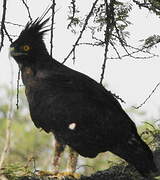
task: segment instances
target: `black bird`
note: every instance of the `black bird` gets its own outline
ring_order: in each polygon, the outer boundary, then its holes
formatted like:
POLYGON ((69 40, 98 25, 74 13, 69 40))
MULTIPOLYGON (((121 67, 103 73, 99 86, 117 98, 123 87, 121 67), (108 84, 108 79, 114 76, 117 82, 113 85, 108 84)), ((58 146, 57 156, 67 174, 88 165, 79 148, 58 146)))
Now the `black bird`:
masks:
MULTIPOLYGON (((52 132, 57 140, 54 164, 58 172, 59 163, 58 163, 60 155, 66 145, 70 147, 79 154, 83 156, 92 158, 101 152, 110 151, 124 159, 128 162, 134 165, 136 169, 140 172, 142 176, 147 176, 158 171, 154 162, 152 153, 150 149, 140 137, 137 132, 136 126, 130 118, 125 112, 115 97, 100 84, 86 75, 71 69, 60 63, 51 57, 47 51, 47 50, 43 40, 44 33, 48 30, 44 27, 48 20, 43 21, 39 18, 34 21, 28 22, 24 29, 20 34, 17 40, 12 43, 10 47, 10 53, 20 67, 23 82, 25 86, 26 94, 28 100, 31 117, 36 127, 44 129, 47 133, 52 132)), ((71 169, 73 172, 75 169, 76 161, 70 163, 71 169)))

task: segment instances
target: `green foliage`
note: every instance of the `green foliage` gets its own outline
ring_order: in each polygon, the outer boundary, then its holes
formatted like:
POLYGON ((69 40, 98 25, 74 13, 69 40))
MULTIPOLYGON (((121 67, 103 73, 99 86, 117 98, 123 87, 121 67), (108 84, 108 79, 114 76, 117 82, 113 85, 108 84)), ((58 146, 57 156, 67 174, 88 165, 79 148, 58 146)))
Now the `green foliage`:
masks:
POLYGON ((153 150, 158 150, 156 149, 160 150, 160 129, 159 125, 158 125, 154 122, 145 122, 142 127, 141 125, 139 128, 139 132, 142 138, 152 149, 153 150))
POLYGON ((18 164, 14 163, 15 164, 9 164, 4 168, 2 169, 2 173, 0 174, 2 174, 10 180, 16 180, 20 177, 23 176, 27 176, 32 175, 34 174, 30 171, 32 170, 28 168, 30 167, 23 166, 22 164, 18 164))
MULTIPOLYGON (((129 14, 132 9, 132 5, 130 3, 126 3, 118 1, 115 1, 113 5, 109 5, 108 3, 108 11, 109 11, 106 15, 106 6, 104 2, 102 1, 100 1, 97 5, 92 13, 92 19, 90 23, 88 25, 88 29, 91 29, 92 31, 92 38, 94 35, 98 38, 100 36, 101 32, 103 36, 106 24, 108 24, 108 26, 116 26, 120 33, 123 34, 123 38, 124 37, 129 35, 129 32, 125 29, 131 24, 128 20, 129 14)), ((73 26, 71 31, 76 32, 76 28, 78 24, 79 25, 81 26, 85 23, 83 18, 78 17, 78 13, 81 12, 75 9, 77 7, 73 6, 69 6, 69 12, 68 19, 70 22, 69 27, 74 24, 74 28, 73 26), (74 13, 74 17, 73 15, 74 13)), ((114 34, 115 33, 116 35, 116 32, 112 33, 114 34)), ((114 36, 113 39, 115 38, 114 36)))
POLYGON ((148 49, 152 48, 153 47, 160 42, 160 35, 153 35, 149 37, 148 38, 144 40, 143 39, 144 43, 143 47, 147 48, 148 49))
POLYGON ((138 5, 139 5, 140 8, 146 8, 150 11, 154 13, 159 16, 160 16, 160 1, 158 0, 145 0, 142 2, 139 0, 133 0, 133 2, 134 2, 138 5))

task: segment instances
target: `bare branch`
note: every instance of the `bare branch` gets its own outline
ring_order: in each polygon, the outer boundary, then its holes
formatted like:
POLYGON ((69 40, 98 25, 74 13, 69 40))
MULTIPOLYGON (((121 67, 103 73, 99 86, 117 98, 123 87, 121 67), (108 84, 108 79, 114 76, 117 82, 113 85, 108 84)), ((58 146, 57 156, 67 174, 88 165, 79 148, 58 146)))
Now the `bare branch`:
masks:
POLYGON ((19 90, 20 82, 19 84, 20 78, 20 72, 21 74, 20 68, 18 72, 17 83, 17 92, 16 105, 18 111, 19 107, 19 90))
POLYGON ((140 104, 140 105, 136 107, 137 106, 132 106, 136 109, 138 109, 144 105, 150 98, 154 93, 160 84, 160 82, 159 82, 152 91, 149 95, 144 101, 144 102, 140 104))
POLYGON ((94 46, 100 46, 101 44, 97 42, 97 43, 84 42, 76 44, 79 46, 79 45, 83 45, 94 46))
POLYGON ((0 52, 2 48, 4 44, 3 45, 4 41, 4 36, 5 22, 6 12, 7 0, 3 0, 3 10, 2 15, 1 26, 0 31, 1 37, 0 48, 0 52))
POLYGON ((25 3, 25 0, 22 0, 23 3, 27 10, 29 19, 30 19, 31 22, 32 20, 32 19, 29 7, 27 4, 27 0, 25 3))
POLYGON ((54 27, 55 17, 55 7, 56 5, 55 0, 52 0, 52 5, 51 10, 52 8, 52 13, 51 26, 51 33, 50 46, 50 54, 52 57, 53 45, 53 32, 54 28, 52 27, 54 27))
POLYGON ((70 28, 74 20, 76 11, 76 3, 75 5, 76 1, 74 0, 72 0, 71 2, 72 8, 71 6, 72 10, 72 16, 69 18, 71 19, 70 22, 67 27, 69 30, 69 26, 70 28))
POLYGON ((124 45, 129 48, 133 49, 132 53, 131 51, 130 53, 127 49, 127 53, 123 55, 120 55, 120 58, 119 55, 116 57, 108 57, 108 59, 122 59, 122 58, 130 56, 131 58, 136 59, 144 59, 142 60, 147 59, 152 59, 152 58, 157 56, 158 58, 158 55, 152 53, 147 51, 146 52, 144 47, 142 48, 137 48, 132 46, 128 44, 124 45), (150 56, 135 56, 134 54, 140 53, 139 52, 148 54, 150 56))
POLYGON ((89 20, 91 16, 96 5, 98 1, 99 0, 95 0, 95 2, 94 2, 90 11, 85 20, 85 22, 82 28, 82 30, 81 30, 79 35, 74 45, 73 46, 73 47, 67 56, 62 63, 64 64, 70 56, 73 52, 74 54, 75 49, 79 42, 82 37, 83 33, 85 30, 89 20))
MULTIPOLYGON (((120 43, 122 48, 123 48, 126 53, 125 55, 121 56, 121 58, 129 56, 135 59, 147 59, 152 58, 156 56, 155 54, 151 53, 150 52, 145 49, 147 49, 146 47, 138 48, 132 46, 128 44, 127 43, 124 39, 120 34, 119 30, 116 26, 115 24, 115 27, 117 35, 113 34, 112 37, 113 35, 116 39, 117 38, 120 43), (134 56, 132 55, 138 53, 141 52, 149 54, 151 56, 138 57, 140 56, 134 56), (129 52, 129 50, 127 48, 130 48, 134 50, 135 51, 129 52)), ((112 59, 119 59, 119 56, 115 58, 109 58, 112 59)))
POLYGON ((104 37, 105 46, 104 59, 102 67, 102 71, 100 81, 101 85, 104 78, 104 76, 106 65, 108 51, 110 40, 114 26, 114 6, 115 0, 111 0, 109 4, 107 0, 104 0, 105 4, 106 8, 105 6, 106 23, 106 28, 104 36, 105 38, 104 37))
MULTIPOLYGON (((118 57, 118 59, 121 59, 121 56, 117 49, 112 41, 110 41, 110 43, 116 53, 118 57)), ((109 58, 108 57, 108 59, 109 59, 109 58)))
POLYGON ((8 38, 11 43, 12 43, 12 39, 7 30, 5 26, 4 27, 5 36, 6 34, 8 38))
POLYGON ((15 23, 7 21, 5 21, 5 24, 10 24, 15 26, 24 27, 24 25, 22 25, 15 23))
POLYGON ((120 96, 111 92, 112 95, 117 99, 121 101, 121 103, 126 103, 120 96))

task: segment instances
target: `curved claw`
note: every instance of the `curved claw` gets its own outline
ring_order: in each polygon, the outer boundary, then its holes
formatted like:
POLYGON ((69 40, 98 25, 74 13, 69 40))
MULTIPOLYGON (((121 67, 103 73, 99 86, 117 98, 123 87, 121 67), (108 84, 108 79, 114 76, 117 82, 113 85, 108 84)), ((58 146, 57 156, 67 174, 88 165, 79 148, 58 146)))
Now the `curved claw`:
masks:
POLYGON ((66 177, 70 177, 76 179, 80 179, 81 175, 77 173, 71 172, 60 172, 56 173, 48 171, 37 171, 36 175, 37 174, 39 176, 47 176, 55 178, 60 179, 60 180, 65 178, 66 177))
POLYGON ((80 179, 81 175, 77 173, 69 172, 60 172, 56 174, 55 177, 59 179, 64 179, 64 177, 70 177, 76 179, 80 179))

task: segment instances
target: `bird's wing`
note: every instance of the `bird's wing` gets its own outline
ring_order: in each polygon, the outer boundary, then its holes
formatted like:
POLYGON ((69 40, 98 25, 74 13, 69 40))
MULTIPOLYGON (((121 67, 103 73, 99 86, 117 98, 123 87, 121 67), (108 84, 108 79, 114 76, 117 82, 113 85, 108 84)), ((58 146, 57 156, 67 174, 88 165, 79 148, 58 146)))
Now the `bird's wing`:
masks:
POLYGON ((69 68, 67 68, 61 71, 54 71, 53 70, 52 75, 49 76, 48 81, 54 89, 56 88, 65 92, 65 93, 70 92, 80 94, 78 93, 84 94, 89 98, 94 99, 97 101, 103 102, 109 105, 112 104, 112 106, 114 106, 121 109, 121 105, 120 104, 110 91, 106 90, 102 85, 86 75, 79 72, 73 70, 69 68))

